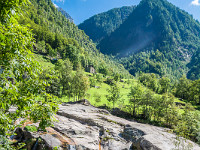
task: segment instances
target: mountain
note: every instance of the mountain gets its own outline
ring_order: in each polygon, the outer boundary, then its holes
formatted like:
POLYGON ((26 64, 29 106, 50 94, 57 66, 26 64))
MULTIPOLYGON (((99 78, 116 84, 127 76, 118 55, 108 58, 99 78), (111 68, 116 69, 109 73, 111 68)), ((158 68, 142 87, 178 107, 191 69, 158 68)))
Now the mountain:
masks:
POLYGON ((196 52, 200 44, 200 23, 192 18, 193 17, 183 10, 182 10, 170 3, 166 0, 142 0, 120 27, 106 37, 99 43, 98 47, 102 53, 107 54, 117 55, 123 65, 134 75, 139 71, 145 72, 156 73, 162 76, 168 75, 172 78, 178 78, 187 73, 191 68, 187 66, 195 52, 196 52))
POLYGON ((115 61, 111 58, 100 53, 96 48, 96 46, 89 37, 72 22, 63 15, 54 5, 51 0, 30 0, 31 4, 25 9, 23 17, 19 18, 19 22, 24 25, 27 25, 31 29, 35 39, 35 48, 34 46, 35 53, 42 55, 51 60, 55 59, 64 59, 62 60, 68 59, 72 62, 74 69, 81 63, 82 67, 86 68, 89 66, 93 66, 97 72, 107 75, 119 74, 123 77, 131 76, 126 69, 120 64, 115 61))
POLYGON ((66 11, 59 7, 56 7, 58 11, 62 13, 67 19, 69 19, 70 22, 73 22, 73 19, 66 11))
POLYGON ((119 53, 123 55, 136 52, 146 48, 149 49, 154 48, 161 49, 159 50, 165 49, 166 45, 176 46, 180 46, 184 48, 190 47, 193 48, 198 45, 200 37, 199 34, 200 29, 200 25, 197 21, 193 19, 191 15, 175 6, 165 0, 142 0, 140 4, 136 8, 125 22, 113 33, 109 36, 104 39, 99 45, 102 52, 110 54, 115 54, 119 53), (193 45, 196 41, 197 43, 193 45))
POLYGON ((109 10, 109 11, 98 14, 86 20, 78 26, 80 30, 81 29, 85 31, 85 32, 93 41, 98 43, 99 42, 105 37, 109 35, 119 27, 127 18, 130 14, 134 10, 135 6, 125 6, 120 8, 116 8, 109 10))

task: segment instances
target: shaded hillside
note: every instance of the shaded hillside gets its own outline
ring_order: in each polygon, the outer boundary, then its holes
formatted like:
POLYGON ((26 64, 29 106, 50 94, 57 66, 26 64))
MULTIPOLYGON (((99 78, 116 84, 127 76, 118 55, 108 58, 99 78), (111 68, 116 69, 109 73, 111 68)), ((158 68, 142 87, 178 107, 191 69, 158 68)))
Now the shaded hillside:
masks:
POLYGON ((119 73, 123 76, 129 76, 129 72, 125 70, 123 66, 110 59, 109 57, 104 55, 97 50, 95 45, 89 37, 72 22, 59 12, 51 1, 52 0, 41 0, 39 1, 35 0, 31 0, 31 3, 27 9, 28 13, 24 15, 24 17, 19 20, 21 24, 28 24, 33 33, 36 40, 35 48, 35 52, 46 56, 50 58, 64 59, 68 58, 73 64, 74 69, 80 63, 85 68, 90 65, 94 66, 97 72, 104 73, 102 74, 110 75, 119 73))
POLYGON ((99 14, 96 15, 86 20, 78 26, 80 29, 84 30, 87 35, 95 42, 99 42, 105 37, 111 34, 111 32, 115 31, 127 18, 132 12, 134 10, 135 6, 126 6, 119 8, 115 8, 103 13, 99 14))
POLYGON ((183 74, 187 73, 188 69, 186 65, 190 60, 192 55, 197 49, 200 42, 200 26, 199 22, 193 19, 193 17, 186 12, 173 5, 165 0, 142 0, 125 22, 114 32, 109 36, 103 39, 98 47, 102 53, 109 54, 117 55, 120 57, 125 57, 121 61, 129 71, 133 74, 139 71, 157 73, 161 75, 165 75, 167 74, 175 76, 175 78, 179 77, 183 74), (156 50, 159 54, 159 56, 156 56, 156 50))

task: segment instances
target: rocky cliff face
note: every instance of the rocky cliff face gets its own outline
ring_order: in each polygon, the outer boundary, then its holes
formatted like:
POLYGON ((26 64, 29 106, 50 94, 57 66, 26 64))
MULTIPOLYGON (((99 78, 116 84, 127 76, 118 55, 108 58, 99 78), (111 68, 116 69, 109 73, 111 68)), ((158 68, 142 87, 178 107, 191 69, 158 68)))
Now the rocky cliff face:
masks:
MULTIPOLYGON (((112 115, 106 110, 96 108, 92 106, 79 103, 75 103, 73 104, 62 104, 56 116, 55 117, 57 120, 52 128, 47 128, 47 133, 38 133, 38 137, 44 141, 44 143, 48 149, 53 149, 53 147, 57 147, 58 149, 75 150, 133 150, 131 149, 140 150, 174 150, 172 149, 182 150, 186 148, 186 147, 192 150, 199 150, 200 148, 198 145, 188 140, 184 140, 183 138, 178 138, 173 134, 169 132, 169 129, 162 128, 149 125, 126 120, 112 115)), ((41 146, 34 144, 35 149, 41 149, 41 146)))

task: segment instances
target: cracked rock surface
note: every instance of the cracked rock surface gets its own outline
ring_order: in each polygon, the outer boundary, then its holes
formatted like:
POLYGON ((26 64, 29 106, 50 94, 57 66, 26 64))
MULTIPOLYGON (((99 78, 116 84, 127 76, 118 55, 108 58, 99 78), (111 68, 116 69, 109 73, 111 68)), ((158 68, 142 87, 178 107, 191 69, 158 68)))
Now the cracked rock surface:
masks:
POLYGON ((108 111, 101 109, 96 108, 90 105, 85 105, 77 103, 71 104, 62 104, 56 116, 57 120, 54 124, 53 130, 59 133, 63 137, 68 139, 65 143, 65 145, 68 145, 67 148, 60 144, 60 149, 81 150, 130 150, 134 149, 139 150, 172 150, 176 149, 181 150, 187 148, 193 150, 200 150, 200 147, 196 144, 188 140, 185 140, 180 138, 178 142, 176 139, 176 135, 168 132, 169 130, 164 128, 152 126, 147 124, 143 124, 131 121, 111 115, 108 111))
MULTIPOLYGON (((10 138, 15 139, 18 141, 25 141, 27 145, 25 149, 30 150, 51 150, 55 149, 62 150, 200 150, 199 146, 191 141, 180 138, 179 137, 177 141, 177 137, 175 134, 169 133, 169 129, 157 127, 151 125, 138 123, 133 121, 131 121, 111 115, 107 110, 96 108, 87 103, 83 102, 83 103, 78 102, 76 103, 69 103, 60 105, 56 117, 57 121, 55 121, 53 127, 46 128, 46 132, 34 132, 24 131, 23 129, 19 128, 16 129, 16 135, 10 138)), ((31 125, 38 126, 38 124, 29 123, 31 125)))

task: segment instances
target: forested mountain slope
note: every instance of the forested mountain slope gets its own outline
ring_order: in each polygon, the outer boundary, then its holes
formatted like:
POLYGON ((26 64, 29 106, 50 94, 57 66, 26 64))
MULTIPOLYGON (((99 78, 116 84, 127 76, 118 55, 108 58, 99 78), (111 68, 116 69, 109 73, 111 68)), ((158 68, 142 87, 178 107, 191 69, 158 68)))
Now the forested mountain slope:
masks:
POLYGON ((156 73, 160 75, 168 75, 174 78, 178 78, 185 74, 189 71, 191 66, 189 68, 186 66, 190 61, 190 60, 193 55, 197 50, 200 44, 200 23, 192 18, 193 17, 186 12, 173 5, 166 0, 142 0, 140 3, 133 11, 123 24, 117 29, 109 36, 103 39, 98 46, 98 47, 102 53, 109 54, 117 55, 122 58, 121 61, 128 70, 134 75, 140 71, 147 72, 156 73))
POLYGON ((135 6, 125 6, 120 8, 116 8, 109 10, 109 11, 98 14, 86 20, 78 26, 81 29, 85 31, 85 32, 93 41, 98 43, 99 42, 104 38, 109 35, 119 27, 127 18, 132 12, 134 10, 135 6))
POLYGON ((200 47, 198 50, 193 56, 190 63, 189 62, 188 66, 190 69, 190 70, 187 75, 187 77, 193 80, 198 79, 200 79, 200 47))
POLYGON ((27 10, 27 12, 24 17, 19 20, 21 24, 28 24, 30 29, 32 29, 34 36, 36 40, 35 49, 36 52, 49 57, 49 58, 64 59, 68 58, 73 64, 74 68, 81 62, 81 65, 85 68, 90 65, 94 66, 98 73, 99 72, 108 75, 120 73, 123 76, 129 76, 129 72, 125 70, 123 66, 110 59, 109 57, 102 54, 96 49, 96 46, 88 36, 73 23, 69 21, 66 17, 59 12, 51 1, 52 0, 39 0, 41 1, 34 0, 30 0, 31 3, 27 10))

